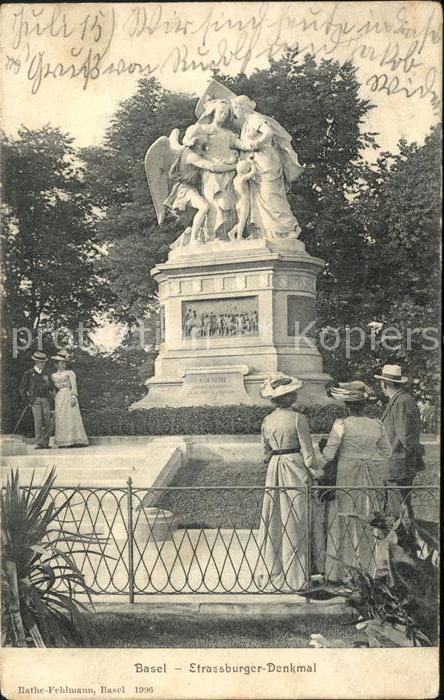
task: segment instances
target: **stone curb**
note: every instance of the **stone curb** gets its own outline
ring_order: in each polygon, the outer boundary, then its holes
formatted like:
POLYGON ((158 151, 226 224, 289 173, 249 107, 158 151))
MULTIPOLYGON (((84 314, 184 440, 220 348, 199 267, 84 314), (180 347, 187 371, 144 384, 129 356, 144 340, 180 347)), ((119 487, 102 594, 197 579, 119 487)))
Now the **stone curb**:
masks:
POLYGON ((341 595, 328 601, 295 602, 265 599, 261 601, 233 601, 220 602, 220 598, 203 602, 194 602, 190 600, 170 602, 164 600, 136 602, 132 604, 127 602, 94 602, 94 613, 110 613, 120 615, 147 613, 159 615, 214 617, 214 618, 231 616, 250 618, 302 616, 325 616, 338 615, 350 617, 354 617, 354 612, 341 595))

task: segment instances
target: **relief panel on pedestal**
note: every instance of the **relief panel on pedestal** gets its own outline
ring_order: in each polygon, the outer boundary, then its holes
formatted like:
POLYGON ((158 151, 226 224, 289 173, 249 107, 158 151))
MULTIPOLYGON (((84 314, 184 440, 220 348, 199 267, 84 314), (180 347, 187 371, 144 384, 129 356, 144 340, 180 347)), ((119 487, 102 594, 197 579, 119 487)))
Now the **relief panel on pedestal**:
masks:
POLYGON ((249 296, 247 297, 237 297, 203 300, 204 299, 182 301, 182 335, 183 339, 215 337, 213 338, 248 336, 259 336, 259 313, 257 296, 249 296))

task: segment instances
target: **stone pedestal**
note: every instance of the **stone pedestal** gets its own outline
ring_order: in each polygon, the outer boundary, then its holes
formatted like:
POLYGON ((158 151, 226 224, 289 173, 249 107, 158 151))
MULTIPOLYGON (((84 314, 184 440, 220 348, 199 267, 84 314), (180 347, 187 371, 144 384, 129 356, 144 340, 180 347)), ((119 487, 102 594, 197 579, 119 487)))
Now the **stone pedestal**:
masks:
POLYGON ((268 372, 282 371, 305 380, 306 384, 299 394, 300 401, 307 403, 325 402, 324 384, 328 377, 322 370, 322 360, 313 337, 313 326, 315 318, 316 278, 323 267, 323 261, 308 254, 303 243, 298 240, 271 240, 255 239, 230 242, 221 241, 173 249, 166 263, 154 267, 152 274, 158 283, 161 309, 161 344, 155 367, 155 376, 147 381, 148 394, 144 399, 132 405, 131 409, 144 409, 156 406, 174 406, 252 403, 268 403, 260 397, 260 385, 268 372))

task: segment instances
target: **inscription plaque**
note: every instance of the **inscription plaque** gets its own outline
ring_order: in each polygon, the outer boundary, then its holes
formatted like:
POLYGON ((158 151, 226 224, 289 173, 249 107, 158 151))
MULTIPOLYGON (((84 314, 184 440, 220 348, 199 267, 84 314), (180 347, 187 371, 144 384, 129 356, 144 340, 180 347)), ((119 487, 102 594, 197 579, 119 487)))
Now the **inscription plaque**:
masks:
POLYGON ((192 368, 184 372, 181 399, 187 405, 218 405, 246 403, 252 403, 245 389, 244 382, 244 377, 249 371, 248 366, 244 365, 234 366, 192 368))

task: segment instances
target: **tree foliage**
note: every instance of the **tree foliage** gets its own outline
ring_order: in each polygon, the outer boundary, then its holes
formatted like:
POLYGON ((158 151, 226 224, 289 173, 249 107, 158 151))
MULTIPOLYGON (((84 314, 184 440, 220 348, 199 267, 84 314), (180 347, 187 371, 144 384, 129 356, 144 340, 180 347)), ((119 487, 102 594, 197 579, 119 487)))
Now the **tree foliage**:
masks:
POLYGON ((48 334, 57 332, 60 344, 67 332, 76 338, 81 322, 85 330, 94 327, 97 314, 108 306, 112 297, 106 277, 102 274, 95 213, 92 202, 85 187, 83 168, 70 136, 51 126, 33 130, 21 128, 14 139, 2 134, 2 172, 3 194, 2 219, 3 286, 2 311, 3 428, 12 429, 17 409, 17 386, 28 359, 21 353, 14 352, 14 341, 36 348, 38 343, 43 343, 43 349, 53 351, 54 345, 48 334))
POLYGON ((81 407, 87 411, 98 410, 109 410, 119 408, 126 408, 131 404, 145 395, 142 380, 146 375, 141 375, 141 368, 149 367, 148 376, 153 375, 152 364, 152 354, 146 352, 143 348, 135 347, 120 346, 108 355, 102 354, 92 354, 78 349, 74 354, 75 369, 79 376, 79 399, 81 407))
POLYGON ((96 224, 91 202, 85 191, 82 170, 70 137, 56 128, 48 126, 35 130, 21 129, 16 139, 3 137, 3 247, 5 310, 15 325, 23 325, 35 331, 40 324, 56 324, 74 328, 81 321, 86 322, 109 301, 105 282, 99 275, 95 265, 99 257, 97 246, 96 224))
POLYGON ((406 373, 415 379, 417 396, 425 400, 436 399, 439 387, 439 357, 438 353, 439 315, 440 191, 441 133, 439 125, 431 129, 423 145, 400 141, 397 154, 383 153, 374 168, 367 168, 365 175, 365 186, 354 205, 356 218, 361 228, 365 244, 365 256, 360 263, 361 289, 356 291, 356 318, 364 324, 375 320, 380 322, 388 335, 390 328, 399 330, 399 337, 383 346, 380 336, 373 353, 360 357, 358 361, 362 368, 365 363, 368 370, 384 362, 401 362, 406 373))
POLYGON ((144 157, 147 149, 157 138, 168 133, 176 127, 182 130, 195 121, 194 109, 195 101, 188 95, 163 89, 156 79, 151 78, 140 81, 133 97, 121 103, 107 130, 103 148, 84 148, 82 156, 87 165, 88 175, 87 182, 92 200, 104 215, 98 225, 100 240, 107 250, 103 261, 112 287, 117 296, 113 311, 114 317, 130 324, 149 315, 156 286, 149 274, 156 263, 166 260, 170 244, 180 235, 181 227, 175 219, 169 217, 163 227, 159 228, 147 186, 144 168, 144 157))

